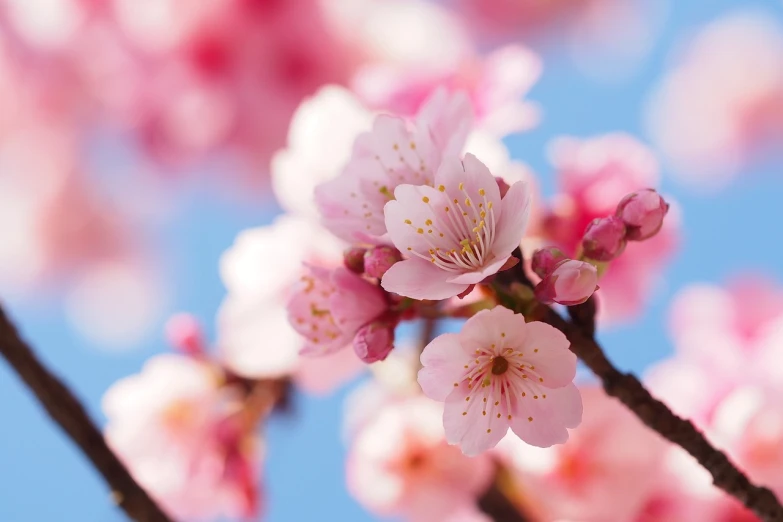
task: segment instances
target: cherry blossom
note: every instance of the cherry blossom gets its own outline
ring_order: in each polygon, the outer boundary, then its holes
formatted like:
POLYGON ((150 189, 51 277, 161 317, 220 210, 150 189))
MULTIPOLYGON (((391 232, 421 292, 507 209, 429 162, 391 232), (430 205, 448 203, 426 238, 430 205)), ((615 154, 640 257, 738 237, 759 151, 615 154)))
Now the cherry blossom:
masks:
POLYGON ((257 510, 259 502, 257 459, 260 453, 251 431, 238 414, 241 397, 238 390, 221 386, 221 374, 209 364, 184 356, 166 354, 151 358, 139 374, 122 379, 109 388, 103 400, 103 409, 108 419, 106 437, 109 444, 128 466, 135 479, 154 495, 172 515, 178 518, 212 518, 220 516, 253 516, 257 510))
POLYGON ((465 455, 476 455, 493 447, 504 437, 510 427, 517 436, 529 444, 542 447, 563 443, 568 440, 568 428, 575 428, 581 422, 582 404, 578 389, 572 382, 576 371, 576 356, 568 350, 569 343, 563 334, 550 326, 539 322, 525 323, 524 317, 502 307, 479 312, 468 320, 459 334, 443 334, 426 346, 421 357, 422 367, 418 379, 425 394, 432 399, 446 402, 443 418, 447 440, 452 444, 459 444, 465 455))
POLYGON ((716 20, 703 27, 682 47, 674 67, 667 74, 653 93, 648 108, 648 125, 657 144, 683 180, 697 186, 712 189, 723 187, 749 165, 770 153, 774 154, 783 133, 783 29, 772 19, 760 13, 738 12, 716 20))
POLYGON ((462 293, 472 284, 476 284, 499 271, 510 260, 512 251, 519 246, 528 218, 529 192, 524 182, 516 182, 501 201, 497 183, 487 168, 473 155, 467 154, 462 162, 455 158, 445 162, 437 172, 434 182, 438 188, 426 185, 399 185, 394 192, 395 199, 386 204, 384 209, 386 225, 393 243, 408 259, 393 265, 383 277, 382 284, 387 291, 415 299, 445 299, 462 293))
MULTIPOLYGON (((299 288, 295 289, 287 308, 289 320, 294 329, 305 338, 306 344, 300 353, 310 355, 327 355, 339 350, 352 343, 358 331, 364 326, 379 318, 388 308, 388 303, 382 290, 377 286, 342 267, 331 270, 320 267, 310 266, 301 278, 302 283, 299 288)), ((366 352, 367 336, 364 335, 356 341, 361 342, 366 352)))
POLYGON ((360 503, 375 514, 383 516, 400 515, 413 522, 440 520, 472 520, 468 515, 477 516, 476 499, 491 482, 492 464, 487 454, 472 459, 462 455, 457 448, 447 444, 441 420, 442 409, 439 404, 419 396, 389 402, 373 410, 370 417, 362 425, 351 443, 347 464, 348 488, 360 503))
POLYGON ((432 101, 440 110, 426 111, 426 116, 414 126, 404 119, 387 115, 377 116, 371 132, 360 135, 356 141, 351 159, 341 174, 333 180, 319 185, 315 191, 315 200, 322 217, 324 226, 337 236, 351 243, 358 242, 377 243, 387 236, 383 207, 394 195, 395 188, 400 184, 432 185, 444 154, 448 151, 461 151, 472 117, 469 105, 465 103, 464 95, 456 94, 443 101, 444 93, 436 93, 432 101), (441 117, 452 123, 448 127, 450 133, 446 136, 431 131, 432 126, 441 127, 441 117))

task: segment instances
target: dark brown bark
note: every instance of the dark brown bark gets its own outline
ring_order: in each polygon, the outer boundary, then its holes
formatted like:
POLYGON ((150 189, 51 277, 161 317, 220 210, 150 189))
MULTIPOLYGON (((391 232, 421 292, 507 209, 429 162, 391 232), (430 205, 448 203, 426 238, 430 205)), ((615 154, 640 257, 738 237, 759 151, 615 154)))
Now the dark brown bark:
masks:
POLYGON ((135 481, 124 466, 107 445, 101 432, 91 419, 80 402, 62 382, 42 365, 25 341, 23 341, 4 311, 0 307, 0 353, 30 390, 49 415, 78 446, 104 478, 111 490, 111 496, 132 520, 139 522, 171 522, 171 520, 135 481))

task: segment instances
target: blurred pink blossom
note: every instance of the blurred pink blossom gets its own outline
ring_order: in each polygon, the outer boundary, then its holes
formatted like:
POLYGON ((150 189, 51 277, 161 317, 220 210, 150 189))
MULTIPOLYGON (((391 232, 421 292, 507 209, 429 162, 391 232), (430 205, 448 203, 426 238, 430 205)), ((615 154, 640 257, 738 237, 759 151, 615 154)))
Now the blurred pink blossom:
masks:
POLYGON ((463 456, 458 449, 447 444, 442 427, 440 405, 421 396, 386 403, 372 412, 371 416, 360 426, 350 445, 347 467, 348 488, 360 503, 373 513, 382 516, 400 515, 412 522, 482 520, 477 513, 476 500, 492 480, 492 463, 487 455, 471 458, 463 456))
POLYGON ((708 188, 722 187, 750 164, 769 153, 776 154, 783 139, 783 30, 773 19, 757 13, 741 12, 718 19, 703 27, 683 46, 672 69, 662 80, 650 99, 647 118, 653 137, 676 171, 685 181, 708 188))
POLYGON ((576 369, 576 357, 568 350, 569 342, 561 332, 541 322, 526 323, 523 316, 499 306, 491 310, 480 311, 466 322, 459 334, 443 334, 428 344, 421 355, 422 368, 419 373, 418 380, 425 394, 432 399, 445 402, 443 419, 447 441, 459 445, 465 455, 473 456, 493 448, 506 434, 509 428, 522 440, 534 446, 546 447, 567 442, 570 430, 580 424, 582 412, 582 404, 579 392, 573 382, 576 369))
POLYGON ((409 67, 384 64, 366 66, 360 70, 354 82, 354 87, 370 106, 391 111, 397 114, 412 116, 418 112, 432 93, 444 86, 452 92, 467 92, 477 116, 477 127, 500 137, 512 133, 530 129, 539 122, 539 110, 537 106, 522 99, 540 77, 542 67, 540 58, 531 51, 521 46, 508 46, 494 51, 483 57, 466 55, 453 69, 443 70, 425 68, 418 70, 409 67))
POLYGON ((584 404, 583 422, 570 433, 569 441, 550 448, 535 448, 509 436, 500 442, 497 451, 512 467, 531 511, 537 520, 570 519, 587 522, 627 522, 643 506, 651 489, 663 472, 661 460, 667 447, 665 441, 649 430, 629 411, 597 386, 591 385, 580 388, 584 404))
POLYGON ((239 390, 221 386, 221 373, 208 364, 188 357, 176 355, 159 355, 150 359, 139 374, 120 380, 109 389, 103 399, 103 409, 108 419, 106 434, 109 445, 124 461, 136 479, 157 499, 172 516, 191 519, 209 519, 222 516, 251 517, 257 512, 259 505, 259 449, 252 432, 242 416, 239 390))
MULTIPOLYGON (((617 205, 626 195, 637 190, 656 186, 658 182, 658 165, 652 151, 629 135, 615 133, 582 140, 574 138, 559 138, 552 143, 550 154, 558 176, 559 192, 553 200, 549 214, 543 218, 540 234, 563 249, 566 254, 574 255, 578 249, 587 226, 594 219, 614 215, 617 205)), ((621 256, 612 261, 601 278, 601 290, 599 298, 601 318, 610 321, 626 320, 637 315, 660 276, 663 264, 670 258, 676 245, 679 225, 676 212, 669 212, 660 232, 648 241, 629 244, 621 256)))

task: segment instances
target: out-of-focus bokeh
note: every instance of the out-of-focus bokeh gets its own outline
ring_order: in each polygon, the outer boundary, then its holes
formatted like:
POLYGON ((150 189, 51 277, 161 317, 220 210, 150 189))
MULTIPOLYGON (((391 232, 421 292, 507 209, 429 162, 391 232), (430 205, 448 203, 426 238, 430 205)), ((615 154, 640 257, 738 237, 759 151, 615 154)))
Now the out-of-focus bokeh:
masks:
MULTIPOLYGON (((656 187, 674 202, 663 231, 652 241, 629 248, 603 284, 600 338, 619 367, 654 376, 662 359, 688 345, 717 343, 714 325, 734 321, 731 301, 776 303, 762 298, 762 289, 783 283, 782 249, 775 233, 783 217, 783 7, 780 1, 540 0, 0 0, 0 298, 43 359, 67 381, 103 425, 102 398, 114 382, 138 371, 152 355, 171 351, 164 324, 175 313, 185 311, 194 315, 237 373, 254 373, 257 367, 290 373, 298 356, 283 346, 288 331, 282 308, 261 322, 247 321, 253 310, 267 310, 304 255, 332 255, 341 249, 303 223, 315 220, 312 187, 341 169, 357 133, 369 129, 374 111, 386 111, 414 117, 437 87, 466 91, 475 108, 477 131, 470 146, 491 166, 535 179, 534 222, 540 233, 571 249, 590 219, 611 213, 618 199, 639 187, 656 187), (266 360, 249 359, 242 343, 266 341, 282 345, 266 360), (252 281, 238 279, 256 264, 272 268, 252 281), (282 234, 271 249, 253 249, 273 233, 282 234), (275 232, 263 229, 284 211, 275 232), (516 165, 496 142, 501 137, 516 165)), ((316 520, 328 512, 347 522, 375 520, 347 489, 343 404, 362 367, 344 360, 296 367, 297 391, 291 415, 273 418, 264 441, 262 512, 269 522, 316 520), (350 386, 322 393, 350 380, 350 386)), ((109 502, 101 479, 48 419, 5 365, 0 365, 0 521, 123 521, 109 502)), ((744 344, 754 327, 741 317, 731 329, 744 344)), ((702 415, 709 408, 701 402, 683 413, 702 415)), ((662 384, 660 394, 681 393, 662 384)), ((699 378, 682 370, 684 382, 699 378)))

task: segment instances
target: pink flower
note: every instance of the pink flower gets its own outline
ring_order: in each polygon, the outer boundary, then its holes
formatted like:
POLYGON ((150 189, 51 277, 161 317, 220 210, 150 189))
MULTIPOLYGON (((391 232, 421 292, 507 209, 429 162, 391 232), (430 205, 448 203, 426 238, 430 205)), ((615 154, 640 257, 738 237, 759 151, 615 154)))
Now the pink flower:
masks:
POLYGON ((383 277, 382 284, 387 291, 415 299, 443 299, 455 296, 499 271, 510 259, 512 251, 519 246, 526 225, 529 212, 529 195, 526 183, 517 182, 509 190, 505 198, 501 200, 497 183, 487 168, 473 155, 467 154, 463 162, 453 159, 444 162, 435 177, 436 188, 430 186, 399 185, 395 191, 395 200, 388 202, 384 210, 386 223, 392 241, 401 252, 411 257, 392 266, 383 277))
POLYGON ((584 412, 581 424, 571 432, 567 443, 549 448, 535 448, 509 436, 499 443, 497 450, 515 473, 519 489, 526 492, 525 498, 529 500, 533 520, 549 520, 572 519, 578 521, 627 522, 638 512, 663 473, 662 459, 667 449, 666 443, 646 427, 626 408, 595 385, 579 387, 584 404, 584 412))
POLYGON ((350 446, 347 467, 348 488, 355 498, 371 512, 381 516, 401 516, 413 522, 460 520, 457 516, 476 511, 476 500, 492 479, 493 466, 488 454, 471 459, 461 454, 458 449, 447 444, 442 426, 440 405, 422 397, 414 397, 400 401, 388 402, 372 410, 372 415, 361 426, 350 446))
POLYGON ((413 127, 403 119, 385 115, 377 116, 371 132, 360 135, 356 141, 351 159, 343 171, 337 178, 316 187, 315 198, 324 226, 337 236, 351 243, 362 242, 378 243, 387 235, 383 207, 392 198, 397 186, 403 184, 432 185, 445 151, 461 151, 467 131, 465 122, 471 121, 470 105, 465 104, 463 96, 454 94, 447 102, 438 102, 444 118, 453 123, 448 128, 456 135, 454 139, 432 133, 427 122, 435 120, 440 116, 433 114, 423 123, 413 127))
POLYGON ((582 243, 583 255, 587 258, 599 261, 610 261, 620 255, 626 247, 626 225, 620 218, 613 216, 609 216, 604 218, 597 218, 590 223, 585 231, 582 243))
POLYGON ((222 362, 233 372, 252 379, 293 376, 298 386, 307 391, 320 394, 328 392, 352 379, 367 366, 349 349, 316 359, 299 356, 304 341, 287 320, 286 304, 303 271, 302 260, 332 266, 338 266, 342 247, 341 243, 323 229, 310 221, 287 215, 278 218, 272 225, 245 230, 239 234, 233 246, 221 257, 220 268, 221 276, 227 288, 227 295, 220 307, 217 320, 218 338, 217 342, 222 362))
POLYGON ((525 318, 501 306, 478 313, 467 321, 459 334, 445 334, 438 337, 425 348, 421 357, 422 366, 417 379, 428 397, 446 403, 443 418, 447 440, 452 444, 459 444, 466 455, 476 455, 495 446, 510 428, 521 439, 531 445, 546 447, 568 441, 568 428, 574 428, 581 422, 582 404, 579 392, 572 382, 576 372, 576 356, 568 350, 569 344, 563 333, 541 322, 525 323, 525 318))
POLYGON ((662 80, 650 99, 647 121, 654 140, 682 179, 692 184, 710 189, 723 187, 750 165, 772 153, 775 158, 783 131, 783 29, 775 19, 761 13, 745 12, 722 17, 704 26, 682 47, 675 65, 662 80))
POLYGON ((616 215, 624 222, 627 229, 626 239, 636 241, 646 240, 658 233, 662 226, 669 207, 663 198, 653 189, 646 189, 627 195, 618 205, 616 215))
POLYGON ((245 425, 237 413, 241 405, 239 390, 221 386, 221 375, 210 365, 192 358, 176 355, 160 355, 149 359, 140 374, 120 380, 109 389, 103 399, 103 409, 108 419, 106 434, 108 443, 127 465, 135 478, 176 518, 250 517, 256 513, 258 506, 258 452, 250 427, 245 425))
POLYGON ((587 301, 598 288, 598 275, 596 267, 590 263, 571 259, 566 259, 558 263, 553 270, 536 285, 535 292, 537 299, 543 303, 548 304, 555 302, 569 306, 576 305, 587 301))
POLYGON ((359 329, 376 319, 387 310, 388 305, 383 292, 379 287, 342 267, 331 270, 314 266, 307 266, 308 273, 301 278, 302 284, 294 293, 288 305, 288 313, 289 321, 293 327, 307 342, 301 353, 308 355, 327 355, 339 350, 352 343, 355 336, 359 329))
POLYGON ((234 372, 249 378, 265 378, 289 375, 295 371, 300 361, 299 352, 303 344, 302 339, 287 321, 286 304, 303 271, 301 261, 336 266, 340 260, 342 245, 323 229, 306 220, 287 215, 277 218, 272 225, 244 230, 237 237, 234 244, 220 258, 220 275, 227 289, 227 294, 217 314, 217 345, 223 362, 234 372))

